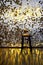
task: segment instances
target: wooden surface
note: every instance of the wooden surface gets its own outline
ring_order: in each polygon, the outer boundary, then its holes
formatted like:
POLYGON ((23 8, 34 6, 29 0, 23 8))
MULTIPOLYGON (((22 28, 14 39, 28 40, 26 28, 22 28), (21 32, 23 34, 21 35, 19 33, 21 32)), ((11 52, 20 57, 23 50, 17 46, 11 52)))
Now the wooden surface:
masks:
POLYGON ((27 37, 31 35, 28 33, 23 33, 22 36, 27 37))

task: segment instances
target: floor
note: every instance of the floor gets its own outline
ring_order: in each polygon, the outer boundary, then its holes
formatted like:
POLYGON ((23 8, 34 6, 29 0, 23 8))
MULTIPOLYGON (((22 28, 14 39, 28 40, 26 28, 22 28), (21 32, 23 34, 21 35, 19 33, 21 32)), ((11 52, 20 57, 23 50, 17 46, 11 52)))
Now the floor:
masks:
POLYGON ((43 65, 43 49, 40 48, 36 49, 32 49, 32 54, 30 53, 30 49, 28 48, 24 48, 21 54, 21 49, 19 48, 0 48, 0 65, 43 65))

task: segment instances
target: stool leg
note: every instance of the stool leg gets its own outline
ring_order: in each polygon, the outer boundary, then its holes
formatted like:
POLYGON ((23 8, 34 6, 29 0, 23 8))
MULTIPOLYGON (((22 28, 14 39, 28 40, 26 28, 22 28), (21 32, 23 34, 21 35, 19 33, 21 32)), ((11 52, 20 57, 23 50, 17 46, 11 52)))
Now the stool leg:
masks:
POLYGON ((32 50, 31 41, 31 37, 30 39, 31 36, 28 37, 29 41, 30 51, 32 54, 32 50))
POLYGON ((22 44, 21 49, 21 53, 23 49, 24 40, 24 37, 22 35, 22 39, 21 46, 22 44))

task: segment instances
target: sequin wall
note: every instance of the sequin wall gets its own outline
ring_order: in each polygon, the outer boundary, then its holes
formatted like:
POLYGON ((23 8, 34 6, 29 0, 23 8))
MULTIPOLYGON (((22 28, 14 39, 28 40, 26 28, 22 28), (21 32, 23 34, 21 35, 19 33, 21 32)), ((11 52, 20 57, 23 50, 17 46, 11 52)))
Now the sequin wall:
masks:
POLYGON ((20 42, 21 44, 21 32, 24 32, 21 30, 26 29, 27 29, 32 36, 31 40, 32 42, 32 46, 42 46, 43 44, 43 0, 0 0, 0 46, 17 46, 14 44, 19 44, 21 47, 20 42))

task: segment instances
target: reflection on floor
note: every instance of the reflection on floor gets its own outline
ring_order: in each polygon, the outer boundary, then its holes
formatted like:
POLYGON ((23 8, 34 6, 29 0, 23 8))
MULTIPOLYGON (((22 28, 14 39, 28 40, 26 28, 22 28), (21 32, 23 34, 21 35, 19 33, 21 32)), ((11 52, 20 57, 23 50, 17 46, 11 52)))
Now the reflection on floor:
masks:
POLYGON ((32 49, 32 54, 30 53, 30 49, 28 48, 24 48, 21 54, 21 49, 13 48, 14 49, 8 48, 0 48, 0 65, 43 65, 43 49, 32 49))

